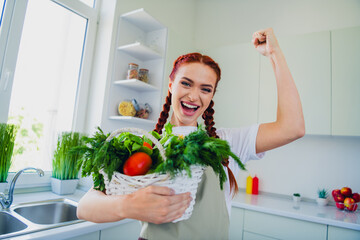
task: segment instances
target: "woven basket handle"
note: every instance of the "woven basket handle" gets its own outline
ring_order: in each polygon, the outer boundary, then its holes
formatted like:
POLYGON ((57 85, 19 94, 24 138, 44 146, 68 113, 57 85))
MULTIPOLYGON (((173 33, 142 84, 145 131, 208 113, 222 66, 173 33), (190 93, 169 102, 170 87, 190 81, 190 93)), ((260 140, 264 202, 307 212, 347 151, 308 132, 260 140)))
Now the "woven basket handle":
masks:
POLYGON ((106 141, 110 141, 111 140, 116 136, 121 133, 126 132, 138 133, 144 135, 152 141, 155 145, 159 149, 161 157, 162 157, 164 162, 166 159, 165 155, 165 151, 163 147, 157 139, 152 135, 146 131, 142 129, 136 128, 120 128, 122 129, 118 129, 112 132, 108 138, 107 137, 106 141))

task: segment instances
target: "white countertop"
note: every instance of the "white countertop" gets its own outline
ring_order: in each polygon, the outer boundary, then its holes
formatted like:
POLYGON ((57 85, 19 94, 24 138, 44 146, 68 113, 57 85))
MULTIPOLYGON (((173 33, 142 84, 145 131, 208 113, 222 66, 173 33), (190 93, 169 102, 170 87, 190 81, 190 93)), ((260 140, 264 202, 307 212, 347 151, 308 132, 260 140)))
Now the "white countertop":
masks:
POLYGON ((232 206, 250 210, 282 216, 312 222, 346 228, 360 231, 360 211, 351 212, 337 209, 336 206, 320 206, 315 203, 302 201, 298 203, 294 203, 291 199, 267 195, 250 195, 240 191, 239 194, 233 199, 232 206))
MULTIPOLYGON (((264 195, 249 195, 243 192, 239 192, 239 194, 233 199, 232 206, 245 209, 287 217, 307 221, 323 224, 352 229, 360 231, 360 211, 350 212, 342 210, 338 210, 335 206, 328 206, 322 207, 312 202, 305 202, 303 201, 297 204, 290 199, 276 196, 264 195)), ((135 220, 126 219, 118 222, 99 224, 85 221, 71 225, 56 228, 32 233, 15 237, 9 239, 19 240, 32 239, 60 239, 74 237, 87 233, 104 229, 135 220)), ((60 196, 51 192, 39 192, 20 194, 14 195, 14 205, 22 203, 46 200, 62 198, 66 198, 78 202, 85 193, 85 192, 78 190, 73 194, 60 196)))
MULTIPOLYGON (((18 236, 5 239, 23 240, 28 239, 52 239, 52 240, 68 238, 75 237, 80 235, 97 231, 129 222, 134 220, 129 219, 125 219, 117 222, 107 223, 94 223, 86 221, 66 226, 59 227, 47 230, 40 231, 18 236)), ((68 195, 64 195, 60 196, 51 192, 39 192, 19 194, 14 195, 13 205, 23 203, 39 201, 48 200, 54 199, 65 198, 78 202, 85 193, 84 191, 78 190, 74 194, 68 195)))

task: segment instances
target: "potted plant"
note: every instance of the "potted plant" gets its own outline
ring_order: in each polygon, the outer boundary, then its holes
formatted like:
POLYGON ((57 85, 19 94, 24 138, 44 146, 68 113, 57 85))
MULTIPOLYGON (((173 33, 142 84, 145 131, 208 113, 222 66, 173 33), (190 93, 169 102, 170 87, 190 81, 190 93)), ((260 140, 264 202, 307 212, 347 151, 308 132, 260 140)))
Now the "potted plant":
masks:
POLYGON ((12 162, 12 157, 15 141, 17 130, 17 126, 16 126, 12 124, 0 123, 0 192, 4 192, 5 191, 7 186, 7 182, 8 172, 12 162))
POLYGON ((57 147, 54 154, 52 164, 52 177, 51 181, 52 191, 57 194, 61 195, 66 194, 71 194, 75 192, 79 180, 78 177, 80 166, 79 161, 81 157, 81 154, 71 153, 70 155, 69 150, 72 148, 83 144, 82 137, 81 133, 73 132, 63 132, 58 138, 57 147))
POLYGON ((328 191, 325 189, 318 189, 318 197, 316 201, 317 201, 318 205, 323 206, 327 205, 328 201, 327 196, 328 198, 328 191))
POLYGON ((296 202, 300 202, 301 201, 301 197, 300 193, 294 193, 293 196, 293 201, 296 202))

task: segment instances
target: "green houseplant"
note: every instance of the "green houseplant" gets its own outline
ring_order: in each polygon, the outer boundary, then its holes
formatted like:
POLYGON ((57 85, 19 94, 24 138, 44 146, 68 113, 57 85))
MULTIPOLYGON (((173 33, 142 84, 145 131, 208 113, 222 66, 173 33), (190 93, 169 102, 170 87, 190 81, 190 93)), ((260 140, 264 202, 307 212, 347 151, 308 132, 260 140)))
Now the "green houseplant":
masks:
POLYGON ((17 131, 18 127, 12 124, 0 123, 0 192, 4 192, 7 185, 7 182, 8 172, 12 162, 12 157, 15 141, 17 131))
POLYGON ((293 193, 293 201, 296 202, 300 202, 301 201, 301 197, 300 193, 293 193))
POLYGON ((69 151, 72 148, 83 144, 82 137, 81 133, 75 132, 63 132, 58 136, 57 147, 54 153, 52 164, 52 175, 51 184, 53 192, 61 195, 66 194, 71 194, 75 192, 78 181, 78 175, 80 170, 80 166, 79 161, 82 155, 78 154, 70 154, 69 151))
POLYGON ((318 197, 316 201, 317 201, 318 205, 323 206, 327 205, 328 201, 327 196, 328 198, 328 192, 327 190, 323 188, 324 189, 318 189, 317 194, 318 192, 318 197))

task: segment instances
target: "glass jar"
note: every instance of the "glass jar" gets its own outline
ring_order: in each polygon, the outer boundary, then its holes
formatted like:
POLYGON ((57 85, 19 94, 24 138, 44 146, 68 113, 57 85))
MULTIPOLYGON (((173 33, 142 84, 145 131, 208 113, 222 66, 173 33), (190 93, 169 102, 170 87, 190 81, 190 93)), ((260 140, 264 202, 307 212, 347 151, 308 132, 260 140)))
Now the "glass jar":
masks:
POLYGON ((134 63, 130 63, 129 62, 128 67, 127 79, 137 79, 138 77, 138 65, 134 63))
POLYGON ((148 81, 148 69, 140 69, 139 72, 139 80, 144 82, 147 83, 148 81))

